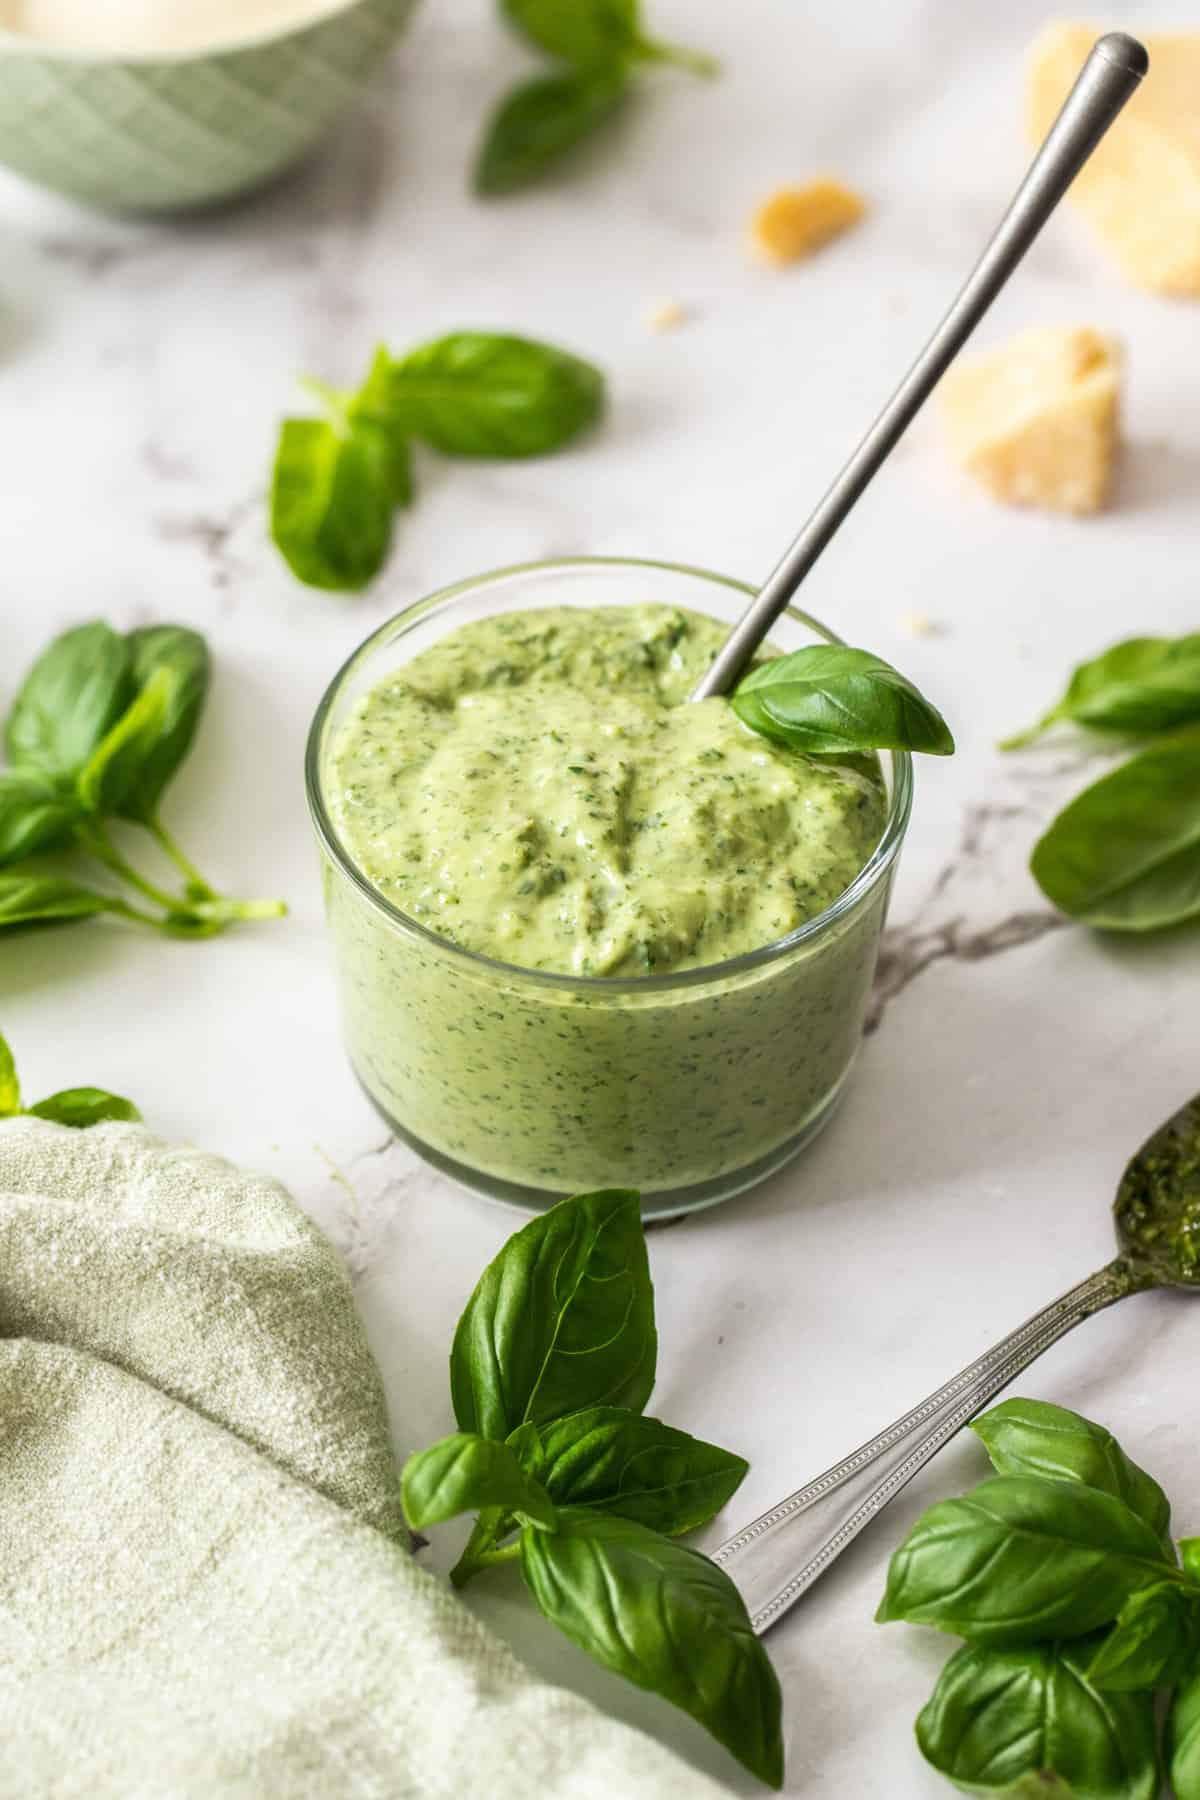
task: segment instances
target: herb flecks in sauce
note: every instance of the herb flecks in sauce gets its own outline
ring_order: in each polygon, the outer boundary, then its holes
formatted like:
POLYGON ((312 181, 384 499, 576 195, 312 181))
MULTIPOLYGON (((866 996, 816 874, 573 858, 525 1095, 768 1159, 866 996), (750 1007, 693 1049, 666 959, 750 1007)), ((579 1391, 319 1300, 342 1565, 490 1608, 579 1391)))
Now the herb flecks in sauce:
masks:
POLYGON ((888 803, 874 757, 813 759, 748 732, 724 700, 685 705, 688 694, 725 635, 718 621, 664 606, 592 609, 559 608, 504 615, 469 624, 415 658, 365 696, 336 746, 334 808, 338 828, 354 860, 393 905, 464 948, 527 968, 588 976, 630 976, 712 965, 775 941, 827 908, 863 868, 882 833, 888 803))
POLYGON ((1193 1100, 1145 1145, 1126 1171, 1115 1204, 1116 1225, 1127 1256, 1136 1269, 1139 1264, 1160 1281, 1200 1286, 1200 1100, 1193 1100))

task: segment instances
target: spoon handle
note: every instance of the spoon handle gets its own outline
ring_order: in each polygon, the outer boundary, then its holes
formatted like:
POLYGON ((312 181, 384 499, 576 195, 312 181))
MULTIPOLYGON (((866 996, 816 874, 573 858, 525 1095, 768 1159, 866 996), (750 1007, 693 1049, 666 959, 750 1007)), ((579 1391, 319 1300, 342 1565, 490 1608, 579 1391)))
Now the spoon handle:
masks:
POLYGON ((745 669, 775 621, 1023 257, 1075 177, 1139 83, 1149 64, 1145 47, 1124 33, 1110 33, 1097 41, 1063 107, 992 238, 943 319, 884 408, 728 638, 690 698, 698 701, 728 692, 745 669))
POLYGON ((797 1601, 858 1534, 949 1439, 1036 1358, 1078 1323, 1139 1288, 1119 1258, 1056 1299, 901 1419, 824 1474, 765 1513, 719 1548, 713 1558, 731 1576, 745 1600, 755 1632, 763 1635, 797 1601))

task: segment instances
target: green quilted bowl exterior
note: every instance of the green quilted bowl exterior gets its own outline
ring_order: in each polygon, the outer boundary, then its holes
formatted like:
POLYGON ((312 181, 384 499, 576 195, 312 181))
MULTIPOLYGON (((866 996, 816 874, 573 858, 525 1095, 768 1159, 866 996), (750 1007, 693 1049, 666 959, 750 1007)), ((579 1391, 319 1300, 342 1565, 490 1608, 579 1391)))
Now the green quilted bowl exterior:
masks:
POLYGON ((0 162, 40 184, 103 208, 148 212, 181 210, 224 199, 261 184, 303 156, 353 102, 400 34, 416 0, 358 0, 357 4, 302 28, 232 48, 170 58, 125 58, 65 53, 0 41, 0 162))

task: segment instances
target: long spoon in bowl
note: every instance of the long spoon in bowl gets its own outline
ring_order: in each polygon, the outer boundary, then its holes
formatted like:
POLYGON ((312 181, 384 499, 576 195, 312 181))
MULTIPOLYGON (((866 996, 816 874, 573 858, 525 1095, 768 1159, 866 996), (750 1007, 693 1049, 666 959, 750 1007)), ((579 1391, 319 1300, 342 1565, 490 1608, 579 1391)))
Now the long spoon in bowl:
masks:
POLYGON ((689 698, 701 700, 724 694, 736 684, 771 627, 1011 275, 1072 182, 1140 82, 1148 67, 1147 52, 1138 41, 1123 33, 1109 33, 1095 43, 1065 103, 1002 220, 953 303, 897 389, 731 633, 689 698))
POLYGON ((1131 1294, 1165 1286, 1200 1291, 1200 1097, 1196 1095, 1154 1132, 1126 1165, 1113 1206, 1120 1254, 1112 1261, 1058 1298, 881 1434, 729 1539, 713 1556, 737 1584, 757 1633, 764 1634, 806 1592, 841 1552, 946 1442, 1039 1355, 1083 1320, 1131 1294))

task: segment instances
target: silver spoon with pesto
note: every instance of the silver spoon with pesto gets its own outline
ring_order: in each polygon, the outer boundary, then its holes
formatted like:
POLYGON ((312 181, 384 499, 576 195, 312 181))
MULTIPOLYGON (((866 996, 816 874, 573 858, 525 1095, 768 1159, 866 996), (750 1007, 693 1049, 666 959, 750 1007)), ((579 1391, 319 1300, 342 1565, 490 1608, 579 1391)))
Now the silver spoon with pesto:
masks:
POLYGON ((1112 1261, 1061 1296, 882 1433, 728 1540, 713 1556, 738 1585, 759 1635, 772 1627, 937 1451, 1043 1352, 1082 1321, 1129 1295, 1163 1287, 1200 1291, 1200 1098, 1197 1094, 1147 1139, 1125 1168, 1113 1207, 1119 1253, 1112 1261))
POLYGON ((772 626, 1024 256, 1075 177, 1138 86, 1148 67, 1147 50, 1129 35, 1113 31, 1098 40, 1002 220, 952 304, 896 390, 743 615, 690 697, 697 701, 728 693, 748 667, 772 626))

